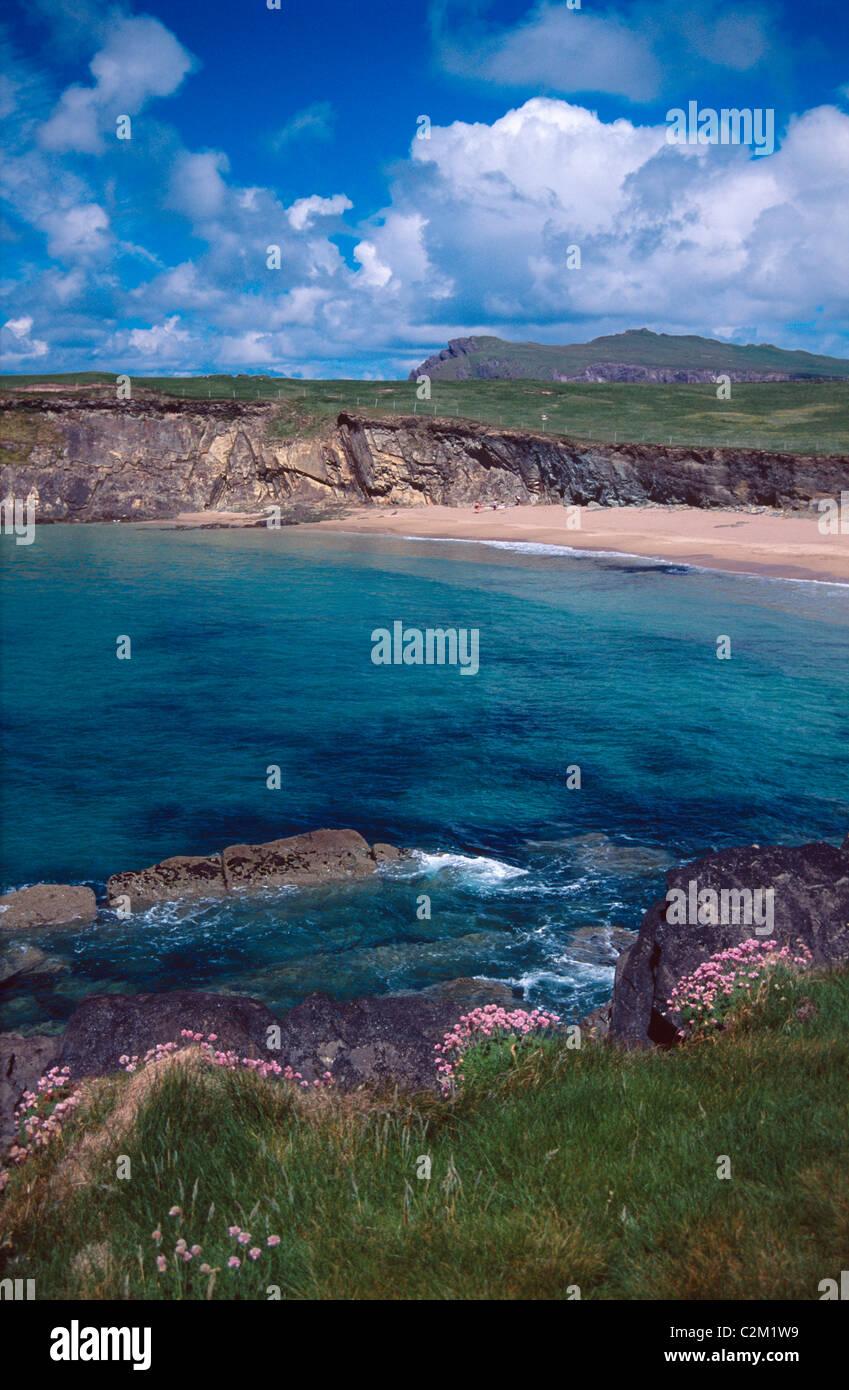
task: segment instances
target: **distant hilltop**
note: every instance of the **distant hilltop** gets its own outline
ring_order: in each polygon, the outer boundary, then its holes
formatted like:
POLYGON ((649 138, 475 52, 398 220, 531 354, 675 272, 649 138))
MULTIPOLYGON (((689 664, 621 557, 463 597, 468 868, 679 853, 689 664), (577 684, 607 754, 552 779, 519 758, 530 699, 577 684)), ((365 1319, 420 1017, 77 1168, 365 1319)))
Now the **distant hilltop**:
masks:
POLYGON ((437 380, 504 379, 529 379, 550 381, 694 383, 713 380, 720 373, 740 382, 849 379, 849 360, 781 349, 769 344, 743 346, 693 335, 656 334, 644 328, 596 338, 586 343, 558 346, 530 342, 515 343, 492 336, 474 336, 449 340, 447 348, 430 357, 408 375, 411 382, 422 374, 437 380))

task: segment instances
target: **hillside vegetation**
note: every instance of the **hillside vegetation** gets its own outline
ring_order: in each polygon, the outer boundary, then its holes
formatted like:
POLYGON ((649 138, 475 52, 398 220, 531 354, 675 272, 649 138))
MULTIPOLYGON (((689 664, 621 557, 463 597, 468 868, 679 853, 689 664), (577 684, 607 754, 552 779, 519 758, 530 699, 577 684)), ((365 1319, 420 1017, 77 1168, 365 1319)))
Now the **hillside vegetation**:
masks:
POLYGON ((778 348, 770 344, 740 345, 694 335, 671 335, 640 329, 596 338, 588 342, 561 346, 531 342, 517 343, 490 336, 451 339, 447 349, 424 362, 420 368, 442 378, 491 377, 549 379, 575 375, 598 364, 617 364, 652 370, 684 372, 723 372, 780 373, 792 376, 849 378, 849 360, 778 348))
MULTIPOLYGON (((227 400, 266 402, 276 407, 269 433, 283 439, 307 438, 330 428, 340 411, 367 414, 418 414, 470 420, 493 426, 600 442, 640 442, 691 447, 729 447, 804 454, 843 454, 849 452, 849 382, 734 383, 730 400, 719 400, 712 384, 682 385, 521 381, 432 381, 430 400, 419 400, 414 382, 306 381, 265 376, 250 377, 214 376, 182 378, 133 378, 133 392, 138 395, 152 392, 186 401, 227 400)), ((115 400, 115 377, 98 372, 61 376, 0 378, 0 402, 19 404, 27 414, 27 428, 32 434, 35 402, 49 405, 50 393, 40 395, 20 388, 48 383, 115 400)), ((4 438, 13 426, 8 408, 3 423, 4 438)))
POLYGON ((252 1073, 214 1069, 188 1051, 139 1072, 87 1083, 84 1101, 56 1140, 13 1171, 0 1206, 0 1276, 35 1277, 38 1299, 90 1298, 283 1299, 623 1299, 818 1300, 820 1281, 840 1276, 849 1240, 849 973, 780 977, 727 1031, 667 1052, 624 1053, 606 1044, 570 1048, 556 1036, 468 1052, 462 1090, 449 1098, 304 1092, 252 1073), (730 1160, 730 1178, 717 1176, 723 1155, 730 1160))

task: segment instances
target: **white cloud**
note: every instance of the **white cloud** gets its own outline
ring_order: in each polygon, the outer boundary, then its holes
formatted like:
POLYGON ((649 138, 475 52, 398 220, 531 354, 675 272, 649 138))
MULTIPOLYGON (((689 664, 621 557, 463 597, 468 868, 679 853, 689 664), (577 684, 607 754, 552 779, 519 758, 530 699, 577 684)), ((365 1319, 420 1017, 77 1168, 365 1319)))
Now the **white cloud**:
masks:
POLYGON ((222 210, 227 192, 227 187, 221 175, 229 170, 229 161, 221 151, 194 153, 183 151, 178 156, 172 171, 168 199, 169 205, 195 221, 203 222, 216 216, 222 210))
POLYGON ((99 255, 107 251, 110 243, 109 228, 109 219, 103 208, 94 203, 78 205, 44 216, 42 224, 48 235, 48 252, 50 256, 61 260, 85 258, 99 255))
POLYGON ((0 363, 10 369, 28 359, 37 359, 45 356, 48 351, 47 341, 32 337, 33 321, 32 316, 23 316, 19 318, 7 320, 0 330, 0 363))
POLYGON ((127 339, 129 346, 142 360, 155 362, 159 364, 171 364, 180 361, 184 345, 190 342, 191 334, 180 326, 179 316, 174 315, 164 322, 146 329, 135 329, 130 331, 127 339))
POLYGON ((454 0, 435 0, 430 11, 438 60, 445 71, 468 80, 499 84, 506 88, 545 89, 554 94, 601 92, 622 96, 634 102, 647 102, 659 95, 669 81, 676 82, 704 69, 705 63, 736 71, 752 69, 770 53, 769 16, 759 5, 738 4, 733 14, 705 15, 699 4, 682 4, 680 0, 652 0, 632 6, 627 16, 594 13, 590 5, 576 9, 542 0, 512 26, 487 23, 476 15, 486 4, 469 7, 454 0))
POLYGON ((332 103, 320 100, 296 112, 270 139, 271 147, 278 153, 282 151, 294 141, 306 137, 327 139, 331 137, 334 112, 332 103))
POLYGON ((345 195, 337 194, 327 198, 316 195, 297 199, 287 211, 289 223, 297 232, 309 226, 315 217, 322 216, 340 215, 354 206, 345 195))
POLYGON ((647 39, 617 19, 543 3, 529 17, 514 28, 479 40, 472 49, 444 38, 441 49, 442 61, 447 70, 462 75, 474 73, 477 78, 507 86, 545 85, 556 91, 612 91, 638 101, 649 99, 658 89, 661 72, 647 39))
POLYGON ((66 89, 51 117, 40 127, 39 140, 43 148, 57 152, 100 153, 105 149, 104 134, 115 136, 117 116, 125 114, 136 115, 151 98, 168 96, 175 92, 195 62, 170 31, 152 16, 116 19, 110 27, 104 46, 91 61, 90 68, 95 81, 93 87, 71 86, 66 89))
POLYGON ((353 254, 355 259, 362 267, 362 278, 365 284, 372 287, 383 288, 388 285, 392 278, 392 269, 381 261, 373 243, 369 241, 362 241, 355 246, 353 254))

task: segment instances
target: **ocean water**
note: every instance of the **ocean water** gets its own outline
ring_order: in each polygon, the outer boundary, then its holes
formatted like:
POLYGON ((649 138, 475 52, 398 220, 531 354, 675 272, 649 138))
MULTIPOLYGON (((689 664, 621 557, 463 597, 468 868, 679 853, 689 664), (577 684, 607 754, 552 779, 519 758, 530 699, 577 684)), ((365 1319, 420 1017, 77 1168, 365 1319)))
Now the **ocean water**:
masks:
POLYGON ((2 890, 40 881, 89 882, 101 897, 107 876, 179 853, 201 853, 326 826, 346 826, 417 851, 412 862, 364 883, 262 894, 236 903, 164 904, 124 922, 103 908, 92 926, 24 935, 49 957, 38 975, 0 989, 0 1029, 61 1026, 82 996, 93 991, 189 988, 240 990, 284 1009, 318 988, 338 997, 421 988, 465 974, 509 982, 519 996, 573 1017, 610 995, 614 953, 604 943, 616 925, 633 929, 662 888, 663 867, 704 851, 740 843, 842 838, 849 826, 849 587, 741 577, 621 557, 576 555, 547 548, 391 539, 298 529, 179 533, 138 526, 43 526, 31 547, 0 537, 2 572, 2 890), (404 626, 478 629, 481 668, 473 677, 452 666, 377 666, 371 661, 373 629, 404 626), (731 660, 716 659, 719 636, 731 638, 731 660), (270 765, 281 768, 280 790, 265 784, 270 765), (131 638, 131 660, 115 656, 121 637, 131 638), (582 786, 570 789, 566 769, 578 765, 582 786))

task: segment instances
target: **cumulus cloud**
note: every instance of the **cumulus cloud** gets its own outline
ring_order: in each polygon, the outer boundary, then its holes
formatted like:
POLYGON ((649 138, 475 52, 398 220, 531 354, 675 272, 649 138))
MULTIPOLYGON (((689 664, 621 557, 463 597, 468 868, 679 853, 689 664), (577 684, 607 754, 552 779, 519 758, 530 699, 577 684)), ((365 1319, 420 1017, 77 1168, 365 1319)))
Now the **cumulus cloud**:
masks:
MULTIPOLYGON (((259 370, 373 376, 410 367, 449 337, 474 332, 566 342, 634 326, 788 341, 787 324, 800 324, 798 346, 838 345, 849 314, 849 210, 839 192, 849 177, 849 115, 835 104, 793 118, 774 156, 753 159, 744 147, 671 146, 665 125, 630 119, 606 120, 576 101, 534 96, 492 120, 432 125, 429 140, 412 139, 408 157, 393 164, 384 208, 355 207, 346 193, 316 194, 307 169, 293 199, 257 182, 241 187, 223 150, 190 150, 166 126, 133 148, 132 162, 103 141, 117 114, 178 88, 192 60, 158 21, 145 20, 131 65, 124 63, 128 18, 101 15, 92 87, 68 88, 57 105, 15 68, 0 96, 15 106, 19 134, 0 174, 10 216, 10 247, 22 246, 15 303, 13 275, 0 288, 8 304, 3 340, 11 361, 41 358, 57 369, 87 361, 110 370, 259 370), (38 119, 17 112, 30 98, 39 108, 38 119), (569 269, 569 250, 580 247, 581 269, 569 269)), ((571 25, 602 17, 544 3, 500 37, 479 22, 468 22, 461 38, 507 85, 531 81, 555 52, 587 73, 596 58, 575 48, 571 25)), ((653 9, 639 31, 649 50, 634 48, 626 20, 609 21, 601 37, 634 98, 667 42, 681 44, 687 14, 653 9)), ((708 14, 687 30, 688 52, 718 53, 731 71, 759 61, 765 29, 755 10, 708 14)), ((290 119, 290 138, 319 133, 323 102, 290 119)))
POLYGON ((107 251, 110 243, 109 230, 109 219, 104 209, 95 203, 78 205, 46 215, 43 219, 43 226, 48 234, 48 255, 60 260, 85 258, 101 255, 107 251))
POLYGON ((0 330, 0 361, 8 368, 13 370, 19 364, 28 359, 37 359, 45 356, 48 351, 48 345, 46 341, 32 336, 33 320, 29 315, 18 318, 7 320, 0 330))
POLYGON ((422 247, 436 274, 452 278, 456 289, 440 306, 434 302, 435 281, 409 307, 518 337, 526 324, 552 341, 573 339, 588 320, 622 328, 644 323, 670 330, 704 332, 707 325, 737 323, 779 338, 787 320, 817 321, 835 332, 849 313, 849 207, 839 191, 849 174, 849 118, 834 107, 819 108, 792 121, 782 148, 770 159, 755 159, 742 147, 675 147, 666 141, 666 127, 639 126, 623 120, 606 123, 589 111, 554 99, 536 98, 489 125, 459 123, 433 129, 430 141, 413 141, 411 162, 398 179, 393 203, 370 238, 374 263, 393 265, 387 247, 399 224, 418 208, 422 221, 422 247), (567 269, 568 246, 581 247, 581 269, 567 269))
POLYGON ((308 227, 313 219, 318 216, 326 216, 339 215, 352 208, 353 204, 345 195, 338 194, 328 198, 314 195, 296 200, 286 212, 290 226, 297 231, 301 231, 308 227))
POLYGON ((118 115, 136 115, 151 98, 168 96, 175 92, 195 62, 171 32, 152 16, 117 18, 110 28, 104 46, 92 59, 90 69, 95 80, 93 86, 72 85, 65 90, 55 110, 39 131, 39 142, 45 150, 97 154, 105 148, 104 136, 107 131, 114 136, 118 115))

